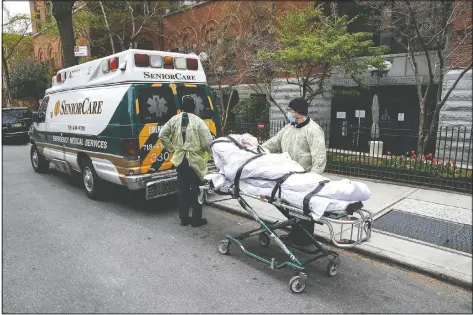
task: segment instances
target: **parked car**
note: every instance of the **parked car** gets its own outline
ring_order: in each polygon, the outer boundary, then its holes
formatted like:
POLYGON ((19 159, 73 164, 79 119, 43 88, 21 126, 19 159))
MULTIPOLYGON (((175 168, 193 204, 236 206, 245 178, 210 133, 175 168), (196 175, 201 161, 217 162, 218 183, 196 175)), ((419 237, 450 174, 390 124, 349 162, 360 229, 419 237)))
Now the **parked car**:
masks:
POLYGON ((2 139, 20 139, 25 141, 29 141, 29 130, 32 123, 32 111, 27 107, 13 107, 9 108, 2 108, 2 139))

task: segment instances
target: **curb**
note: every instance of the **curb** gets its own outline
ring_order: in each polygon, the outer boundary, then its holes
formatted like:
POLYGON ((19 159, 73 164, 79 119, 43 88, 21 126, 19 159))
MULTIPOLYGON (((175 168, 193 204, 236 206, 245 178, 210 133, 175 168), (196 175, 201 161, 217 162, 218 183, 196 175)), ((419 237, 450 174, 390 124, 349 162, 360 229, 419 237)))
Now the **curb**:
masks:
MULTIPOLYGON (((422 273, 434 278, 463 288, 472 291, 472 283, 459 278, 454 277, 441 272, 436 271, 421 267, 411 263, 383 254, 377 252, 368 248, 363 248, 359 246, 352 248, 343 250, 350 252, 354 252, 362 255, 368 257, 403 268, 403 269, 410 270, 422 273)), ((205 205, 214 207, 247 218, 253 219, 249 214, 230 206, 223 205, 209 201, 205 205)), ((319 236, 320 241, 326 245, 330 246, 333 249, 340 249, 335 246, 323 236, 316 234, 314 235, 319 236)), ((269 219, 264 215, 259 217, 264 221, 271 223, 276 221, 269 219)))
POLYGON ((373 258, 380 261, 394 265, 403 269, 408 270, 415 271, 424 274, 441 281, 472 291, 472 283, 459 278, 454 277, 441 272, 436 271, 421 267, 409 262, 382 254, 376 252, 376 251, 365 248, 355 247, 351 249, 345 249, 348 251, 355 252, 362 255, 373 258))

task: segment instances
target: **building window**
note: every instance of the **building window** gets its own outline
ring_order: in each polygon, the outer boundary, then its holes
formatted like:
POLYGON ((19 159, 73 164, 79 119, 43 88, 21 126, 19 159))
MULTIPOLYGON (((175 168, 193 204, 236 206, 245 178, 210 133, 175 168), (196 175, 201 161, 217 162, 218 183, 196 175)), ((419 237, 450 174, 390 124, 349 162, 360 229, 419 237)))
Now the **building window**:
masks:
POLYGON ((149 50, 154 50, 152 41, 145 39, 141 40, 139 40, 139 41, 135 43, 136 47, 136 49, 149 50))

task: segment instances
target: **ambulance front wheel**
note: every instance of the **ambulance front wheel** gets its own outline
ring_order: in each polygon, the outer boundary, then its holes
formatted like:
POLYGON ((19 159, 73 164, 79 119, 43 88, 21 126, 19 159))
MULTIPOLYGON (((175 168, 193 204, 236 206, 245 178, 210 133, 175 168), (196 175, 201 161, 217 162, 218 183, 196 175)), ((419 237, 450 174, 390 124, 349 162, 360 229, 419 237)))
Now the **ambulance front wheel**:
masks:
POLYGON ((48 171, 49 169, 49 162, 39 153, 37 148, 35 144, 34 143, 31 147, 30 156, 32 165, 35 172, 40 173, 44 173, 48 171))
POLYGON ((100 199, 102 191, 102 182, 95 171, 95 170, 90 159, 86 159, 82 165, 82 176, 84 187, 86 194, 90 199, 95 200, 100 199))

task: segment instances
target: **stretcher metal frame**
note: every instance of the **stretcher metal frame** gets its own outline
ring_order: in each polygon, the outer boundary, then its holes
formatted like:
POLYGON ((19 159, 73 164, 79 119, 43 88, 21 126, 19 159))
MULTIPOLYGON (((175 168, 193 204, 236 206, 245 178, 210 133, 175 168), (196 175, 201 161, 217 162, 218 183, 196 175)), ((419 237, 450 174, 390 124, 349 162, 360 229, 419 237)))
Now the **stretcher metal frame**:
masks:
POLYGON ((266 196, 257 196, 244 193, 233 186, 226 191, 220 191, 214 188, 211 183, 207 182, 200 186, 199 200, 201 204, 217 203, 225 200, 236 199, 244 210, 259 223, 260 227, 236 236, 226 235, 226 239, 221 241, 218 248, 221 254, 229 254, 231 243, 235 244, 247 255, 270 266, 271 269, 280 269, 286 267, 291 267, 299 272, 289 280, 289 287, 293 293, 300 293, 304 291, 306 285, 307 275, 303 272, 307 265, 321 258, 327 257, 328 261, 325 271, 328 276, 332 277, 337 274, 340 261, 339 254, 334 251, 324 248, 311 232, 307 231, 300 223, 304 220, 327 226, 329 231, 329 241, 339 248, 351 248, 357 246, 371 238, 371 230, 373 219, 372 213, 362 208, 362 203, 358 202, 350 205, 347 209, 335 212, 326 212, 323 217, 316 219, 310 215, 303 214, 301 209, 294 207, 283 202, 281 198, 270 198, 266 196), (261 246, 268 246, 272 239, 288 256, 290 260, 278 262, 273 258, 265 258, 246 249, 243 245, 243 240, 257 235, 261 246), (277 208, 288 220, 272 223, 265 223, 256 212, 246 201, 243 197, 247 197, 271 204, 277 208), (307 236, 316 249, 310 249, 305 246, 299 246, 281 238, 274 232, 292 226, 297 225, 307 236), (288 247, 292 248, 312 256, 306 260, 300 260, 288 247), (209 193, 232 196, 229 198, 208 201, 209 193), (343 239, 344 225, 350 226, 350 239, 343 239), (340 232, 337 240, 335 230, 336 225, 340 225, 340 232))

